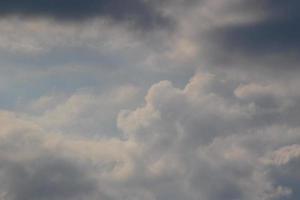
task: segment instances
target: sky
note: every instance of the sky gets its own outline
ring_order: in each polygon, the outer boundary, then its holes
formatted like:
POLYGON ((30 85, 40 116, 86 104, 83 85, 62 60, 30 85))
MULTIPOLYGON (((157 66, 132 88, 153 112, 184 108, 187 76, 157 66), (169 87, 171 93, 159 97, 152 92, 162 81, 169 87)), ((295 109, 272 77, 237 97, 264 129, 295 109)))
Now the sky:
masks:
POLYGON ((295 0, 28 0, 0 1, 0 200, 300 200, 300 78, 300 12, 300 2, 295 0))

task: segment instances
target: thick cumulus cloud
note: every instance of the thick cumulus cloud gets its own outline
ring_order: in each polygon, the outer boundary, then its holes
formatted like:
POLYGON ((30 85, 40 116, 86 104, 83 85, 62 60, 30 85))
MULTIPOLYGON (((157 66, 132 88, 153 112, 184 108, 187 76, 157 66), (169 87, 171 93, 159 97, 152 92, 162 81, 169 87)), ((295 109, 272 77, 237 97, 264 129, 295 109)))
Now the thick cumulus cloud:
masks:
POLYGON ((45 0, 41 1, 37 0, 25 1, 14 0, 7 2, 1 2, 0 7, 0 15, 5 16, 18 15, 24 17, 48 17, 60 20, 76 21, 98 17, 104 17, 109 18, 117 22, 127 22, 132 23, 143 29, 150 29, 164 25, 167 26, 170 22, 151 1, 135 0, 128 0, 124 1, 120 0, 74 0, 45 0))
POLYGON ((1 187, 0 191, 2 199, 14 200, 27 199, 59 200, 66 199, 114 199, 113 195, 119 195, 112 186, 108 186, 115 180, 121 180, 127 177, 131 174, 131 166, 130 155, 133 149, 137 148, 135 144, 112 139, 98 141, 76 138, 65 137, 59 134, 47 134, 42 127, 32 121, 25 116, 18 116, 12 112, 1 111, 0 116, 3 125, 0 130, 1 134, 0 152, 0 158, 1 162, 0 167, 1 187), (108 189, 103 188, 108 187, 108 189))
MULTIPOLYGON (((207 200, 232 199, 283 199, 287 197, 291 199, 297 199, 297 188, 285 182, 291 180, 282 167, 274 171, 273 164, 269 158, 271 154, 277 155, 285 152, 285 147, 288 155, 283 155, 282 162, 287 163, 298 156, 297 151, 287 146, 299 142, 299 126, 293 128, 288 125, 288 121, 277 120, 276 116, 290 109, 295 105, 285 105, 291 98, 287 100, 282 99, 270 108, 264 104, 260 103, 260 98, 265 98, 264 95, 268 95, 270 99, 277 99, 277 90, 271 90, 262 94, 260 90, 267 90, 268 87, 260 86, 238 86, 232 91, 233 99, 226 98, 213 87, 222 87, 224 80, 218 80, 212 75, 199 74, 192 79, 184 89, 175 88, 169 81, 160 82, 152 87, 146 95, 146 105, 133 111, 124 111, 120 113, 118 123, 120 128, 131 137, 146 144, 146 166, 151 174, 160 178, 166 176, 165 181, 177 182, 170 177, 177 177, 176 180, 180 180, 176 190, 186 195, 184 199, 203 199, 207 200), (248 97, 248 101, 240 100, 248 97)), ((299 177, 293 178, 293 184, 299 183, 299 177)), ((292 168, 290 174, 296 173, 296 168, 292 168)), ((162 197, 158 196, 157 199, 167 199, 170 197, 162 197)), ((282 159, 271 157, 276 160, 282 159)))
MULTIPOLYGON (((225 84, 231 81, 215 75, 198 72, 183 88, 177 88, 169 81, 161 81, 151 87, 145 97, 145 104, 133 110, 124 110, 119 113, 117 124, 123 136, 107 136, 96 139, 80 133, 72 136, 70 127, 85 132, 82 121, 98 121, 99 116, 88 118, 87 114, 104 97, 96 98, 86 92, 68 97, 45 97, 31 104, 28 109, 33 109, 36 113, 17 113, 1 111, 1 129, 0 158, 1 194, 3 198, 8 200, 31 199, 59 200, 64 199, 136 199, 157 200, 172 199, 211 200, 232 199, 254 200, 297 199, 299 178, 297 174, 299 156, 300 128, 297 123, 293 123, 290 119, 299 119, 299 113, 290 112, 298 107, 299 94, 290 92, 289 86, 285 86, 284 91, 278 91, 275 83, 266 84, 259 82, 239 83, 225 84), (269 105, 265 103, 266 99, 273 103, 269 105)), ((112 106, 116 106, 115 101, 124 102, 125 96, 117 92, 110 101, 112 106)))

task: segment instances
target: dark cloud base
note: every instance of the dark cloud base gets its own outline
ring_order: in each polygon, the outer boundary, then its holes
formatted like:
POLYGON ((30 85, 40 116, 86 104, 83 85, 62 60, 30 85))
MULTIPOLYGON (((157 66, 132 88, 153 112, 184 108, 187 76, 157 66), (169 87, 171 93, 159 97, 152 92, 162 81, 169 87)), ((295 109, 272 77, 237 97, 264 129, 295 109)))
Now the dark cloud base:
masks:
MULTIPOLYGON (((299 69, 300 39, 299 40, 300 28, 300 12, 299 14, 300 5, 299 1, 294 0, 284 1, 252 1, 244 0, 239 8, 234 8, 234 11, 240 10, 239 12, 246 10, 251 13, 259 15, 263 13, 264 17, 256 22, 232 24, 218 27, 209 31, 208 36, 208 49, 213 49, 208 53, 214 55, 212 59, 222 64, 232 65, 236 64, 238 59, 244 63, 249 63, 254 66, 257 65, 263 66, 272 70, 281 71, 299 69)), ((243 68, 243 64, 239 64, 239 68, 243 68)))
POLYGON ((5 198, 12 200, 33 200, 42 199, 46 200, 55 199, 79 199, 92 193, 97 190, 96 181, 86 175, 84 170, 72 162, 67 160, 64 158, 58 158, 55 156, 42 155, 42 157, 32 160, 18 162, 1 159, 0 171, 2 174, 1 179, 5 184, 1 185, 1 190, 7 191, 6 192, 5 198))
POLYGON ((42 17, 53 18, 57 20, 72 21, 81 21, 96 17, 103 17, 111 19, 117 22, 129 22, 144 29, 152 29, 156 27, 161 27, 170 25, 170 20, 165 17, 153 3, 141 0, 96 0, 30 0, 28 1, 16 0, 10 1, 0 1, 0 14, 3 17, 13 15, 18 15, 24 17, 42 17))
POLYGON ((300 50, 300 41, 299 37, 300 29, 300 15, 299 13, 300 5, 299 1, 292 0, 288 1, 282 1, 279 0, 275 1, 267 1, 262 4, 263 12, 267 15, 266 19, 260 22, 252 24, 253 23, 233 26, 224 27, 223 30, 219 30, 219 34, 223 36, 223 40, 226 44, 232 48, 237 48, 248 53, 255 54, 259 54, 269 52, 282 52, 288 50, 300 50))

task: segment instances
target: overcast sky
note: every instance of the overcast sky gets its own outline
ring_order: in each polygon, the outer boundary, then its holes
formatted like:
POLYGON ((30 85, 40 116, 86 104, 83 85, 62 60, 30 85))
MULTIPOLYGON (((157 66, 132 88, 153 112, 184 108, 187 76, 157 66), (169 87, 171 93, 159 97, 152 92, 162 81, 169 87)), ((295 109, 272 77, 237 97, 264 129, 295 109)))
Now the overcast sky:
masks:
POLYGON ((0 200, 300 200, 300 42, 300 2, 295 0, 66 0, 7 0, 0 3, 0 200))

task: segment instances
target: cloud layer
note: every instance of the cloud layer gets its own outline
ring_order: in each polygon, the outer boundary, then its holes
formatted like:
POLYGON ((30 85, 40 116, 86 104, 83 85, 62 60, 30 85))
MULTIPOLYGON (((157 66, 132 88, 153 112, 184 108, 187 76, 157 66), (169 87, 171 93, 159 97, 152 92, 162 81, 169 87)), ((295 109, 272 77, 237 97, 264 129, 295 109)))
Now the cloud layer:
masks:
POLYGON ((135 0, 128 0, 125 2, 121 0, 89 0, 85 1, 81 0, 56 0, 52 1, 44 0, 37 0, 25 1, 14 0, 12 1, 0 3, 0 15, 5 16, 13 16, 15 15, 23 17, 46 17, 53 18, 57 20, 66 20, 75 22, 79 20, 84 20, 96 17, 104 17, 119 22, 128 22, 144 29, 152 29, 159 25, 159 27, 168 25, 169 21, 156 7, 151 1, 135 0))
POLYGON ((203 0, 195 1, 118 0, 106 1, 87 0, 39 1, 14 1, 0 2, 0 145, 0 200, 169 200, 298 200, 300 196, 299 189, 300 145, 300 114, 298 24, 298 1, 203 0))
MULTIPOLYGON (((299 126, 288 119, 300 117, 289 111, 298 107, 297 102, 290 103, 295 97, 288 94, 282 95, 274 88, 256 83, 250 83, 246 85, 237 85, 232 91, 232 98, 226 98, 220 91, 226 81, 209 74, 197 73, 183 89, 174 87, 170 81, 162 81, 152 86, 147 93, 144 105, 133 110, 124 110, 119 113, 117 124, 123 135, 120 139, 114 137, 97 139, 67 134, 67 129, 61 128, 70 126, 68 121, 61 118, 74 120, 74 129, 79 130, 82 125, 78 124, 85 117, 80 115, 88 112, 96 104, 89 95, 72 96, 63 103, 53 103, 52 108, 44 107, 45 115, 34 116, 1 111, 1 119, 4 124, 1 129, 1 175, 3 179, 2 196, 7 199, 96 199, 100 198, 109 199, 139 198, 148 199, 205 199, 209 200, 230 199, 297 199, 299 178, 296 174, 300 156, 298 144, 300 140, 299 126), (266 98, 275 103, 270 105, 262 102, 266 98), (45 116, 51 116, 60 122, 59 127, 56 122, 45 116), (65 110, 63 116, 59 110, 65 110), (73 112, 67 111, 73 107, 73 112), (80 97, 80 101, 74 100, 80 97), (284 118, 279 117, 284 114, 284 118)), ((96 117, 90 120, 100 119, 96 117)))

